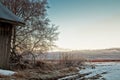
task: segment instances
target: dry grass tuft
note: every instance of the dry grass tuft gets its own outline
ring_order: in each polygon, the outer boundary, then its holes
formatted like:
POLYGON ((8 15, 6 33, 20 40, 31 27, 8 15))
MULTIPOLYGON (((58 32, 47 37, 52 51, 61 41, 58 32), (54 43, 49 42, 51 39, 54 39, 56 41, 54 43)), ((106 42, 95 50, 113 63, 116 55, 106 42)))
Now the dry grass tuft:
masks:
POLYGON ((78 72, 78 69, 74 67, 69 67, 71 68, 65 68, 59 71, 62 73, 69 73, 74 72, 78 72))
POLYGON ((26 76, 24 74, 20 73, 15 73, 13 76, 17 78, 24 78, 26 76))
POLYGON ((11 76, 18 78, 22 78, 29 77, 29 73, 19 71, 13 75, 11 76))
POLYGON ((7 76, 0 74, 0 78, 6 78, 10 76, 7 76))
POLYGON ((54 70, 55 66, 51 63, 49 63, 42 61, 36 61, 35 66, 36 67, 38 67, 43 70, 50 70, 50 71, 54 70))

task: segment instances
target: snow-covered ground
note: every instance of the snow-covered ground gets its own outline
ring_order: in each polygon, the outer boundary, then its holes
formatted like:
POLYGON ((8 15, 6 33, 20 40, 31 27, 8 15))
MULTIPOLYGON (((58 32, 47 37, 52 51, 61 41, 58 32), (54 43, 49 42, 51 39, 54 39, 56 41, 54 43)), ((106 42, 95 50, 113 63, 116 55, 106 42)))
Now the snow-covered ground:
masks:
POLYGON ((102 77, 103 78, 106 80, 120 80, 120 62, 105 62, 101 63, 91 63, 93 64, 97 67, 94 69, 93 69, 89 67, 88 67, 85 69, 80 71, 80 73, 84 73, 93 72, 91 74, 86 76, 86 78, 91 77, 97 74, 100 74, 102 77), (104 73, 106 74, 103 74, 104 73))
POLYGON ((8 70, 4 70, 0 69, 0 73, 1 75, 10 76, 16 73, 16 72, 8 70))
POLYGON ((98 62, 100 63, 94 62, 96 63, 88 63, 86 67, 85 65, 86 68, 79 71, 79 72, 80 73, 78 74, 64 77, 65 78, 61 78, 58 80, 70 80, 68 79, 72 80, 71 79, 77 80, 81 80, 83 78, 89 80, 120 80, 120 62, 98 62), (82 77, 79 77, 79 74, 82 74, 87 74, 87 73, 89 74, 82 77), (91 65, 94 65, 95 67, 96 68, 92 68, 91 65), (95 78, 96 77, 98 78, 95 78), (93 78, 95 79, 92 79, 93 78))

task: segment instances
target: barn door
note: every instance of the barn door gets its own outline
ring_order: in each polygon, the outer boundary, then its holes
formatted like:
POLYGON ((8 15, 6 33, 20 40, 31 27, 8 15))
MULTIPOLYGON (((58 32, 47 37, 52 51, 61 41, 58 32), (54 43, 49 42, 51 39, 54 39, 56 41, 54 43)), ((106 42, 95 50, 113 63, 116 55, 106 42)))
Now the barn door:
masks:
POLYGON ((9 62, 10 52, 11 40, 12 30, 12 26, 9 24, 7 24, 3 23, 5 24, 0 23, 0 68, 4 69, 8 69, 9 67, 9 62))

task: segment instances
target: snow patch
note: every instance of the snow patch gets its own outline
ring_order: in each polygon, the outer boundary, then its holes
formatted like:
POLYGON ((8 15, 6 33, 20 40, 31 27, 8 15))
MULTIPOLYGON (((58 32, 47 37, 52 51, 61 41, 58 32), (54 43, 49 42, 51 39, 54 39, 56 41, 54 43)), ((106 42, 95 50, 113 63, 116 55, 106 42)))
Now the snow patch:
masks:
POLYGON ((0 69, 0 73, 1 75, 10 76, 16 73, 16 72, 13 71, 0 69))

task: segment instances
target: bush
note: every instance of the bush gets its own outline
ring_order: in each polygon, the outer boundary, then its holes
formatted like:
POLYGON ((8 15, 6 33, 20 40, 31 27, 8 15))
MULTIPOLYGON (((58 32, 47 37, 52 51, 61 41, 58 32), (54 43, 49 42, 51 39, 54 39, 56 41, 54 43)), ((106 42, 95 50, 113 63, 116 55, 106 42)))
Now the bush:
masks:
POLYGON ((60 62, 59 60, 60 65, 62 65, 66 67, 67 67, 76 66, 74 67, 80 66, 84 64, 85 60, 84 58, 80 57, 77 55, 75 55, 71 53, 62 53, 60 56, 60 62))

